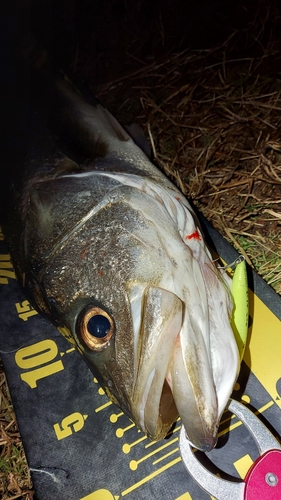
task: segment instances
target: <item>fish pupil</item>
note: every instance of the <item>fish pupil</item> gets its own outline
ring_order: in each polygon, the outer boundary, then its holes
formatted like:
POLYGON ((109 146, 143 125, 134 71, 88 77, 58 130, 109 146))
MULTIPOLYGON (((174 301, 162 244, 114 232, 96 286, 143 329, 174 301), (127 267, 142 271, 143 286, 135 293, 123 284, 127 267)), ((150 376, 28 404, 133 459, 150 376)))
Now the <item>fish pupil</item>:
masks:
POLYGON ((110 323, 107 317, 106 317, 102 315, 93 315, 89 320, 87 326, 88 332, 92 335, 98 338, 102 338, 105 337, 110 329, 110 323))

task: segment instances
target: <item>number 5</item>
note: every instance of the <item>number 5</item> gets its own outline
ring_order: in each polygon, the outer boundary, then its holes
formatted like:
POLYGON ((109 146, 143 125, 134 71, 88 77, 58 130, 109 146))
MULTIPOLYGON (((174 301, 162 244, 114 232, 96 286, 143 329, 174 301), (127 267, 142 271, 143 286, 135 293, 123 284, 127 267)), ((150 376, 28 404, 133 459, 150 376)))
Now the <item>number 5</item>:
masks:
POLYGON ((58 423, 54 424, 53 427, 58 440, 64 439, 65 438, 69 436, 73 433, 73 429, 75 433, 76 432, 80 431, 83 427, 84 426, 84 422, 88 416, 89 415, 83 415, 78 412, 76 412, 69 415, 62 420, 60 424, 58 423))

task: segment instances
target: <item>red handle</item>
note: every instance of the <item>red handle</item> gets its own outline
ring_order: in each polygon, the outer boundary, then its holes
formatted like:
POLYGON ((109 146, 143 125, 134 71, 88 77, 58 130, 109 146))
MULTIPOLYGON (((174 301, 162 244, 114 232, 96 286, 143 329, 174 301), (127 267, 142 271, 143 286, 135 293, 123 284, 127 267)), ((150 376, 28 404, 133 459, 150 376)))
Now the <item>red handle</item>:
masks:
POLYGON ((245 478, 244 500, 256 500, 260 499, 265 500, 281 500, 281 450, 270 450, 257 459, 249 470, 245 478))

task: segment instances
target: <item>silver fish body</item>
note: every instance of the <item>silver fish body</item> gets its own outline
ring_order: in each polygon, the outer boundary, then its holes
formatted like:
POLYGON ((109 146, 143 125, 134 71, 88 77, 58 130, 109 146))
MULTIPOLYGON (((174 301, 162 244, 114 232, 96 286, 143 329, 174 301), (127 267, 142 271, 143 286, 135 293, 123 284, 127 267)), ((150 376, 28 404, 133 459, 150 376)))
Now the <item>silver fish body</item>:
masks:
POLYGON ((32 142, 37 158, 29 159, 22 188, 15 188, 16 208, 12 218, 17 224, 7 226, 7 233, 15 266, 20 280, 34 306, 52 321, 71 343, 76 346, 112 400, 153 440, 162 439, 180 414, 189 441, 199 449, 208 450, 215 446, 219 421, 233 388, 239 368, 239 357, 230 322, 232 312, 231 283, 224 271, 217 269, 207 248, 194 212, 182 194, 150 161, 108 111, 99 104, 92 106, 68 84, 60 80, 57 87, 61 102, 55 111, 62 141, 46 125, 44 139, 32 142), (67 135, 70 146, 65 147, 67 135), (73 145, 76 153, 71 153, 73 145))

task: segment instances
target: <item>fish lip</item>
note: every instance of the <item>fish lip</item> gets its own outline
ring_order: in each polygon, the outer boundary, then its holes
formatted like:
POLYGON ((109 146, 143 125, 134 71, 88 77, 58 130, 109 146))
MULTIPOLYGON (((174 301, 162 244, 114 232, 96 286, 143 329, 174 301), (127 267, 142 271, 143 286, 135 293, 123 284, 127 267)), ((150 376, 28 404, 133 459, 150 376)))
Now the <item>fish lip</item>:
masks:
POLYGON ((199 439, 198 441, 194 442, 189 440, 187 435, 186 434, 187 440, 191 443, 189 444, 200 451, 205 452, 203 453, 210 452, 216 445, 218 440, 217 431, 217 427, 219 426, 216 426, 214 435, 209 435, 204 437, 204 439, 199 439))
POLYGON ((138 349, 136 359, 138 363, 134 383, 132 408, 137 425, 153 440, 158 440, 165 437, 180 413, 190 440, 197 449, 208 450, 215 444, 217 425, 217 402, 214 388, 209 356, 204 340, 192 324, 188 316, 183 314, 183 304, 177 295, 169 291, 158 287, 147 286, 142 297, 142 320, 136 345, 138 349), (201 376, 199 367, 204 368, 201 376))
MULTIPOLYGON (((158 310, 154 306, 153 293, 142 302, 142 313, 138 338, 136 342, 135 360, 144 359, 137 367, 135 378, 136 397, 133 401, 134 417, 139 426, 152 439, 161 439, 166 435, 179 414, 187 433, 189 442, 195 447, 205 452, 210 451, 216 444, 219 421, 229 398, 237 376, 239 361, 237 348, 229 320, 231 309, 231 301, 227 285, 218 274, 204 248, 194 249, 193 260, 186 262, 192 266, 189 273, 190 281, 185 285, 186 277, 177 275, 179 281, 171 292, 165 289, 166 300, 164 295, 157 305, 160 312, 158 325, 152 312, 158 310), (166 394, 170 403, 170 408, 174 404, 173 416, 168 425, 169 413, 161 416, 161 411, 165 382, 170 386, 171 392, 166 394), (174 308, 179 300, 181 315, 181 322, 172 328, 174 308), (165 329, 164 342, 168 341, 169 355, 164 353, 161 329, 165 329), (161 300, 169 308, 169 313, 166 314, 161 300), (154 364, 147 354, 146 349, 154 358, 154 364), (141 401, 141 417, 137 411, 141 401), (155 373, 151 370, 155 364, 155 373), (174 307, 169 304, 174 300, 174 307), (162 355, 165 361, 160 360, 162 355)), ((148 286, 152 291, 161 289, 158 287, 148 286)))
POLYGON ((203 341, 199 349, 197 342, 192 338, 190 342, 186 342, 186 335, 181 331, 178 337, 171 359, 168 369, 167 379, 173 395, 175 403, 181 418, 182 424, 184 425, 188 441, 196 448, 203 451, 209 451, 215 446, 217 439, 217 434, 219 421, 217 396, 213 378, 212 366, 209 360, 208 353, 203 341))
POLYGON ((155 411, 155 418, 152 425, 151 419, 148 414, 151 406, 156 407, 154 395, 148 395, 153 384, 153 376, 155 372, 155 368, 148 378, 146 383, 146 387, 144 392, 147 396, 144 401, 142 413, 143 414, 142 429, 148 435, 151 440, 156 441, 165 438, 179 415, 172 392, 167 381, 165 376, 157 407, 157 412, 155 411))
POLYGON ((183 315, 183 305, 181 300, 173 293, 159 287, 149 286, 144 290, 142 297, 142 319, 136 345, 136 362, 137 366, 134 383, 132 408, 137 425, 153 440, 158 440, 165 437, 171 426, 177 417, 178 413, 171 396, 170 389, 165 380, 170 360, 177 337, 182 327, 183 315))
POLYGON ((211 451, 216 445, 218 440, 217 435, 216 435, 212 437, 211 436, 207 438, 206 439, 204 442, 198 443, 193 443, 189 438, 186 432, 185 431, 185 435, 186 439, 191 447, 193 447, 202 452, 207 453, 211 451))
MULTIPOLYGON (((158 406, 158 415, 157 422, 155 422, 155 432, 151 432, 151 422, 146 417, 146 409, 151 405, 155 405, 154 398, 149 398, 149 393, 152 385, 155 372, 155 367, 148 377, 146 382, 144 394, 146 395, 145 401, 143 401, 143 406, 142 415, 143 413, 142 429, 148 436, 151 439, 155 441, 165 438, 178 418, 179 414, 173 393, 170 386, 169 371, 170 359, 166 367, 164 383, 163 384, 158 406), (166 414, 160 410, 161 406, 165 411, 167 407, 167 398, 169 398, 170 404, 168 414, 166 414), (166 398, 164 405, 162 400, 166 398), (167 392, 167 388, 169 388, 168 394, 167 392)), ((217 442, 217 431, 218 425, 215 424, 211 432, 207 428, 201 418, 202 428, 202 433, 192 440, 186 432, 186 438, 191 446, 205 453, 211 451, 215 446, 217 442)), ((171 357, 173 356, 173 351, 171 357)))

